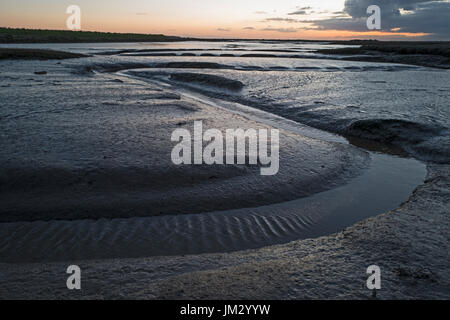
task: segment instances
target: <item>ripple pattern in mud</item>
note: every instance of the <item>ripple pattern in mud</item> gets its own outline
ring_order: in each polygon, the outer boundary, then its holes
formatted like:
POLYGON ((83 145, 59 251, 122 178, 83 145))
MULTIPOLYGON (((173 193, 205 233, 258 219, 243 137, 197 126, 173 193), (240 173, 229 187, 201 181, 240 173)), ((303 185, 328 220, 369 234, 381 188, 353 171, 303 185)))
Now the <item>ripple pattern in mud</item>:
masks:
POLYGON ((140 257, 226 252, 256 248, 333 233, 363 219, 394 208, 407 199, 415 187, 422 182, 425 175, 425 166, 416 160, 374 154, 371 167, 363 174, 346 185, 305 198, 256 208, 231 210, 198 214, 152 217, 138 217, 126 219, 112 219, 90 220, 17 222, 0 224, 0 262, 27 262, 140 257), (390 181, 387 186, 383 181, 390 181))

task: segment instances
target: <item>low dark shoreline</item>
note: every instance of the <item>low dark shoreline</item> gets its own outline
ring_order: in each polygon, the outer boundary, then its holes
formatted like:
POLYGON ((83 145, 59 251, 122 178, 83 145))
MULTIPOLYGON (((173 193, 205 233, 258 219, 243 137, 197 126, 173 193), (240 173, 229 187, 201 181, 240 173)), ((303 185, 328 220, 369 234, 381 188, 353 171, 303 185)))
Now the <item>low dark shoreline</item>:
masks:
POLYGON ((160 34, 145 34, 123 33, 112 33, 102 32, 80 31, 58 30, 52 30, 1 28, 0 26, 0 43, 4 44, 11 43, 17 44, 20 43, 70 43, 121 42, 161 42, 190 40, 191 39, 172 36, 167 36, 160 34))
POLYGON ((379 42, 363 45, 358 48, 350 48, 328 49, 317 50, 316 53, 324 54, 334 56, 339 55, 341 60, 374 62, 395 63, 415 65, 447 69, 450 69, 450 42, 379 42))
POLYGON ((0 60, 5 59, 15 59, 34 60, 38 60, 57 59, 55 60, 69 59, 87 57, 89 57, 86 55, 75 53, 61 51, 38 49, 31 49, 9 48, 0 48, 0 60))

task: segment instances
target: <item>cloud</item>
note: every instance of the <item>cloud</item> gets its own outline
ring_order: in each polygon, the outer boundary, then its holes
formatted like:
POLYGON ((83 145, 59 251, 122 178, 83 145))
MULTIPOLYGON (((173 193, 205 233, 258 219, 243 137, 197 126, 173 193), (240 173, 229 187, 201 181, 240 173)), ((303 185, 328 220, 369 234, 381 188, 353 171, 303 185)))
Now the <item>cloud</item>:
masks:
POLYGON ((283 33, 293 33, 299 31, 295 28, 278 28, 268 27, 260 30, 265 31, 267 31, 283 33))
POLYGON ((309 14, 305 11, 308 10, 312 10, 313 8, 309 6, 305 6, 307 7, 297 7, 297 10, 293 12, 287 14, 290 15, 304 15, 309 14))
POLYGON ((256 28, 252 27, 244 27, 243 30, 253 30, 256 28))
POLYGON ((217 31, 224 32, 229 32, 232 30, 229 28, 217 28, 217 31))
POLYGON ((366 11, 369 5, 378 5, 381 10, 381 19, 382 31, 398 31, 412 33, 432 33, 432 38, 441 39, 449 39, 450 35, 450 1, 442 0, 436 0, 432 1, 426 0, 346 0, 344 11, 349 16, 348 18, 338 17, 313 21, 313 23, 319 30, 339 30, 362 31, 367 31, 366 23, 368 15, 366 11))
POLYGON ((282 22, 295 23, 299 21, 297 19, 287 18, 276 17, 274 18, 268 18, 263 21, 268 22, 282 22))
POLYGON ((267 14, 267 12, 263 11, 255 11, 254 14, 267 14))
POLYGON ((295 11, 287 14, 290 15, 305 15, 308 13, 304 10, 299 10, 295 11))
POLYGON ((429 2, 429 0, 364 0, 345 0, 345 6, 344 11, 354 18, 367 17, 366 9, 371 5, 377 5, 381 8, 382 16, 385 18, 396 17, 400 16, 400 8, 408 8, 408 10, 414 9, 417 5, 419 3, 429 2))

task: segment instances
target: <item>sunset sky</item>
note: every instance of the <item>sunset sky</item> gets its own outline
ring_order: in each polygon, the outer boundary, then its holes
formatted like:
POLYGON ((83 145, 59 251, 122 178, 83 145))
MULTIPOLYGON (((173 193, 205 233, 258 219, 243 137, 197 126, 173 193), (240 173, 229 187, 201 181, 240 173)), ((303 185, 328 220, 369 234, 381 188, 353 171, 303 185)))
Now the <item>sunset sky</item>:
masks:
POLYGON ((431 1, 411 0, 302 0, 298 1, 286 0, 148 0, 72 0, 68 1, 56 0, 0 0, 0 27, 19 27, 49 29, 66 29, 66 8, 73 4, 81 7, 82 17, 82 30, 120 32, 151 33, 160 33, 171 35, 201 37, 239 38, 313 39, 360 38, 411 39, 429 39, 450 40, 450 0, 431 1), (373 4, 379 5, 382 11, 382 31, 369 31, 366 26, 367 7, 373 4))

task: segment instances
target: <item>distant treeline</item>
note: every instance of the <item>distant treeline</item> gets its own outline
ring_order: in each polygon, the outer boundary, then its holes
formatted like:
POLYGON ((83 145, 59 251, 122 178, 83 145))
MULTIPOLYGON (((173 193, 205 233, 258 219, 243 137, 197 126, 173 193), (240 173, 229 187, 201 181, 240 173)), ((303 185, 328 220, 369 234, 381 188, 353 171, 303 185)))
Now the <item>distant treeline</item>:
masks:
POLYGON ((11 28, 0 28, 0 43, 79 43, 102 42, 150 42, 179 41, 188 40, 190 39, 172 36, 167 36, 160 34, 145 34, 123 33, 116 33, 81 31, 57 30, 24 29, 11 28))

